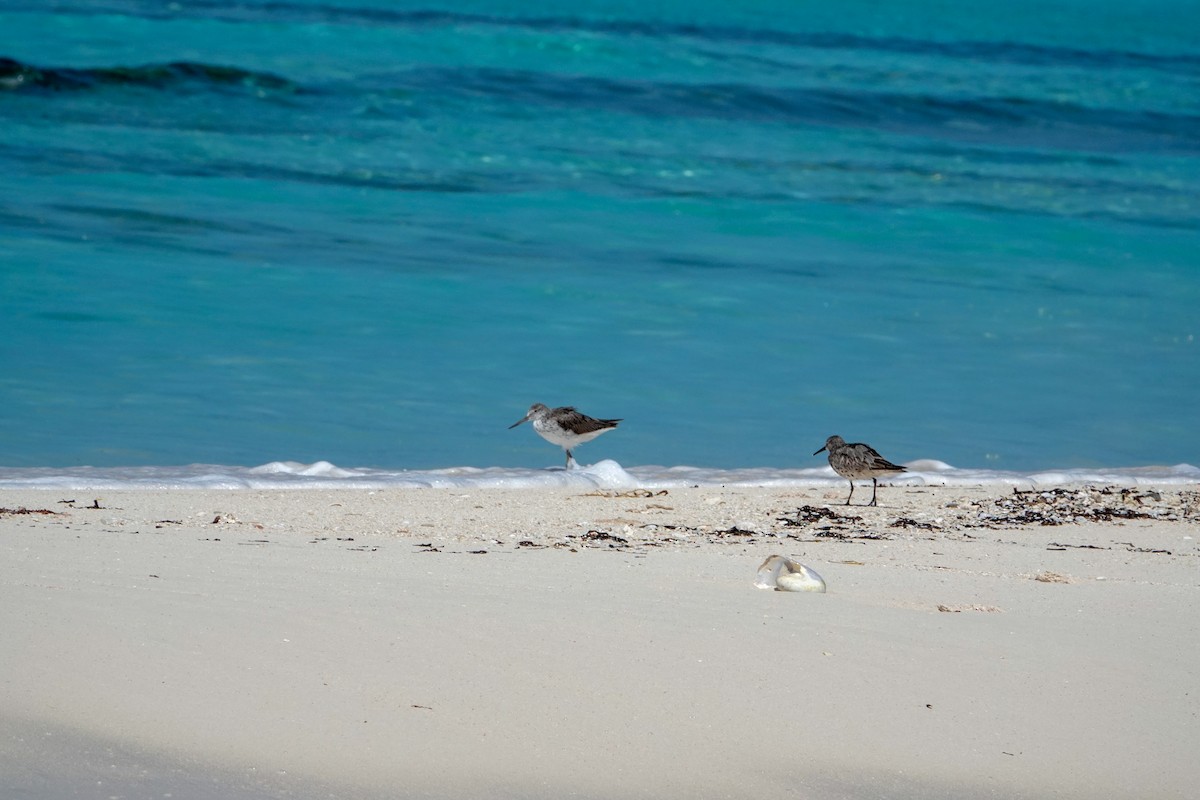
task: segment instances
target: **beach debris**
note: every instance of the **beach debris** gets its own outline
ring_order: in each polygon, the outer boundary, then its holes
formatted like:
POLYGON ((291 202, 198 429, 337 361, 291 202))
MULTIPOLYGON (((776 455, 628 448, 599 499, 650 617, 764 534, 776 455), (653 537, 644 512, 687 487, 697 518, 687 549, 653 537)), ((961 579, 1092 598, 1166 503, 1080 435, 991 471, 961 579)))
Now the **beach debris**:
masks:
MULTIPOLYGON (((801 549, 809 543, 855 545, 859 552, 871 542, 934 540, 989 540, 995 530, 1024 527, 1035 530, 1044 524, 1060 526, 1036 544, 1053 551, 1104 550, 1151 554, 1178 555, 1200 551, 1187 536, 1139 541, 1138 523, 1124 526, 1125 520, 1183 521, 1200 512, 1200 493, 1186 491, 1082 487, 976 493, 972 498, 869 515, 836 505, 777 505, 757 508, 716 495, 718 513, 692 508, 691 497, 674 509, 645 498, 658 496, 663 490, 598 490, 588 495, 628 499, 617 505, 595 503, 608 508, 569 525, 566 531, 554 524, 542 532, 522 531, 502 540, 491 538, 478 544, 494 552, 514 545, 515 551, 549 548, 570 550, 595 549, 641 554, 652 549, 682 549, 708 546, 735 547, 762 557, 772 550, 801 549), (1110 541, 1096 526, 1123 525, 1119 534, 1125 541, 1110 541)), ((215 520, 258 527, 259 523, 243 522, 224 512, 209 511, 203 522, 215 520)), ((867 558, 847 561, 848 550, 832 552, 826 562, 860 564, 867 558)))
MULTIPOLYGON (((1111 547, 1089 544, 1073 544, 1054 542, 1049 542, 1046 548, 1047 550, 1062 551, 1073 549, 1111 550, 1111 547)), ((1168 549, 1158 548, 1142 547, 1136 545, 1132 542, 1114 541, 1113 544, 1123 546, 1130 552, 1140 553, 1172 555, 1174 553, 1168 549)))
POLYGON ((815 530, 812 535, 820 539, 853 540, 887 540, 893 537, 885 533, 872 531, 864 529, 849 531, 845 531, 829 527, 815 530))
POLYGON ((810 525, 818 522, 829 521, 839 524, 845 524, 862 521, 862 517, 855 515, 842 515, 833 510, 826 507, 820 507, 809 505, 805 505, 798 508, 793 517, 783 517, 778 519, 787 525, 798 526, 810 525))
POLYGON ((1041 571, 1033 576, 1034 581, 1046 583, 1074 583, 1073 579, 1067 575, 1050 571, 1041 571))
POLYGON ((851 539, 884 539, 893 538, 888 534, 872 531, 862 525, 863 517, 855 515, 841 515, 829 508, 807 505, 799 507, 792 516, 777 517, 777 521, 785 527, 802 527, 814 537, 818 538, 846 540, 851 539))
POLYGON ((214 512, 214 515, 209 524, 216 525, 248 525, 256 530, 262 531, 266 529, 266 526, 259 522, 246 522, 227 512, 214 512))
POLYGON ((922 521, 917 520, 907 517, 900 517, 889 524, 889 527, 896 528, 912 528, 926 530, 937 530, 940 526, 934 522, 922 521))
POLYGON ((93 500, 92 505, 80 506, 75 505, 77 501, 76 499, 62 500, 56 501, 60 504, 66 505, 72 508, 84 508, 92 510, 105 510, 109 507, 100 506, 100 501, 98 498, 93 500))
POLYGON ((813 569, 799 562, 780 555, 771 555, 761 564, 756 573, 755 586, 762 589, 772 589, 777 591, 826 593, 826 584, 822 577, 813 569))
POLYGON ((716 530, 712 531, 712 536, 719 538, 730 537, 750 537, 760 535, 758 532, 748 527, 743 527, 740 525, 735 525, 725 529, 716 530))
POLYGON ((1172 551, 1165 549, 1142 547, 1137 546, 1130 542, 1114 542, 1114 544, 1122 545, 1126 546, 1126 549, 1131 552, 1157 554, 1174 555, 1172 551))
POLYGON ((57 512, 46 509, 30 509, 23 507, 17 508, 0 508, 0 516, 15 515, 60 515, 61 512, 57 512))
POLYGON ((668 495, 669 493, 667 489, 655 490, 638 488, 624 491, 608 490, 597 490, 586 493, 582 496, 588 496, 614 498, 649 498, 668 495))
POLYGON ((589 530, 588 532, 578 537, 585 543, 602 543, 609 548, 623 548, 628 547, 629 543, 628 539, 617 536, 606 531, 596 530, 589 530))
POLYGON ((1012 494, 987 502, 973 504, 978 509, 974 526, 983 527, 1022 526, 1053 526, 1085 522, 1108 522, 1141 519, 1174 520, 1187 517, 1189 510, 1185 500, 1182 512, 1163 503, 1163 496, 1161 492, 1112 487, 1084 487, 1077 489, 1056 488, 1043 490, 1024 490, 1014 489, 1012 494))
POLYGON ((939 612, 956 613, 967 611, 991 613, 1003 613, 1003 609, 996 606, 977 604, 968 604, 950 605, 940 604, 936 607, 939 612))
POLYGON ((72 508, 82 508, 92 510, 115 510, 108 507, 100 505, 100 498, 93 499, 93 500, 91 505, 81 506, 74 505, 77 503, 77 499, 67 499, 56 501, 60 504, 66 505, 72 508))

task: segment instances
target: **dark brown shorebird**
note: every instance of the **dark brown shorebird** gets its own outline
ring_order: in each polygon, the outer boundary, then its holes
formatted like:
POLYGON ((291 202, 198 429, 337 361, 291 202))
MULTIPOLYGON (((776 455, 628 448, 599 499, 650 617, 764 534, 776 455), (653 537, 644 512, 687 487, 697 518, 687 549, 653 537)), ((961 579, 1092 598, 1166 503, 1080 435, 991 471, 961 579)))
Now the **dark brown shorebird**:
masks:
POLYGON ((873 485, 873 494, 869 506, 876 506, 877 477, 905 471, 905 467, 894 464, 881 456, 875 449, 864 443, 847 443, 840 436, 834 435, 827 439, 824 446, 814 453, 815 455, 827 450, 829 463, 836 473, 850 480, 850 493, 845 504, 849 506, 854 490, 854 480, 871 478, 873 485))
POLYGON ((552 409, 541 403, 534 403, 523 418, 509 427, 514 428, 527 421, 531 421, 535 432, 544 439, 563 448, 566 454, 566 468, 571 469, 573 464, 577 466, 572 453, 573 448, 617 427, 621 419, 597 419, 583 414, 572 407, 558 407, 552 409))

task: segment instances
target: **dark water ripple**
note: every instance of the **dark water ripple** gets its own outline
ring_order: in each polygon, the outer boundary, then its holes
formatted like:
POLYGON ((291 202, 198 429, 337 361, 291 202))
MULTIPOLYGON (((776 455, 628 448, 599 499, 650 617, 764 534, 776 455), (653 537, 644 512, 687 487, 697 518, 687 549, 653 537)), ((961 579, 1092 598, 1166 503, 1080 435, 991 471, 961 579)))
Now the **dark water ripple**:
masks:
POLYGON ((94 4, 85 9, 36 3, 31 10, 69 14, 121 14, 153 19, 201 18, 228 22, 322 24, 409 27, 487 26, 523 29, 538 32, 576 32, 646 38, 686 38, 704 42, 736 44, 767 44, 800 48, 888 52, 1038 66, 1066 66, 1111 69, 1149 69, 1200 74, 1200 55, 1192 53, 1155 54, 1132 50, 1088 49, 1004 41, 946 41, 828 32, 802 32, 711 24, 545 15, 514 16, 435 9, 404 10, 282 2, 230 4, 221 0, 196 0, 180 5, 143 0, 94 4))
MULTIPOLYGON (((647 117, 708 118, 736 122, 859 128, 985 144, 1104 153, 1138 151, 1168 154, 1200 154, 1200 115, 1105 108, 1011 96, 936 96, 912 93, 759 86, 736 83, 687 83, 555 74, 538 71, 474 67, 452 68, 418 68, 360 79, 358 85, 304 86, 281 76, 218 65, 177 62, 129 67, 73 68, 37 66, 0 58, 0 90, 17 93, 102 91, 113 86, 134 87, 180 94, 233 92, 264 100, 308 96, 316 104, 333 97, 340 102, 357 94, 383 92, 406 98, 421 96, 432 106, 455 101, 496 101, 500 115, 523 106, 637 115, 647 117)), ((395 113, 410 117, 414 112, 405 105, 395 113)))
POLYGON ((535 103, 568 109, 577 107, 647 116, 703 117, 759 123, 775 123, 864 128, 971 141, 1101 152, 1135 149, 1193 154, 1200 153, 1200 116, 1090 107, 1018 97, 956 97, 901 93, 756 86, 734 83, 688 83, 626 80, 488 68, 418 69, 395 75, 393 89, 411 92, 436 90, 441 96, 491 96, 509 103, 535 103))
POLYGON ((285 167, 247 160, 217 159, 194 161, 137 153, 133 154, 95 149, 88 150, 41 147, 35 149, 0 145, 0 160, 24 165, 30 173, 61 174, 64 170, 88 172, 118 171, 132 174, 167 175, 184 178, 242 178, 272 182, 301 183, 412 192, 501 194, 536 187, 522 184, 519 176, 456 170, 407 170, 373 171, 368 175, 355 170, 324 171, 285 167))
POLYGON ((302 87, 284 78, 272 74, 219 65, 187 62, 174 62, 127 67, 123 66, 93 68, 39 67, 0 56, 0 91, 76 91, 99 90, 114 86, 134 86, 152 89, 180 91, 211 91, 229 88, 250 90, 267 89, 277 92, 300 92, 302 87))
MULTIPOLYGON (((966 171, 940 173, 940 186, 957 187, 952 192, 942 188, 936 197, 926 196, 904 183, 906 176, 927 184, 934 171, 904 163, 790 162, 742 159, 738 173, 763 176, 760 182, 717 180, 708 184, 684 185, 651 177, 592 176, 612 193, 649 199, 667 198, 793 205, 798 194, 770 181, 770 176, 782 172, 853 174, 855 183, 838 182, 835 189, 805 191, 814 198, 867 207, 903 209, 914 205, 914 190, 922 204, 991 214, 1043 215, 1103 221, 1131 222, 1154 228, 1192 230, 1194 199, 1185 191, 1129 182, 1051 177, 1025 178, 966 171), (1030 188, 1074 199, 1052 210, 1042 205, 1029 205, 1022 191, 1030 188), (1097 197, 1152 198, 1152 202, 1125 212, 1102 209, 1097 197), (980 186, 991 187, 989 202, 977 199, 980 186), (1177 207, 1178 213, 1152 210, 1177 207), (1004 186, 1010 187, 1006 195, 996 193, 1004 186)), ((168 175, 180 178, 248 179, 270 183, 298 184, 412 193, 497 195, 534 191, 557 191, 571 184, 553 173, 501 172, 463 168, 436 170, 391 168, 365 173, 353 170, 323 170, 277 166, 248 160, 216 159, 199 163, 137 154, 40 148, 36 150, 0 146, 0 164, 21 165, 29 174, 58 175, 72 171, 117 171, 127 174, 168 175)), ((46 219, 0 206, 0 228, 44 230, 46 219)), ((218 222, 166 224, 167 220, 137 211, 121 217, 125 224, 137 219, 158 228, 221 228, 218 222)), ((97 216, 67 203, 44 208, 54 214, 97 216)), ((69 239, 76 225, 60 217, 62 233, 69 239)), ((626 163, 636 163, 639 156, 631 153, 626 163)))

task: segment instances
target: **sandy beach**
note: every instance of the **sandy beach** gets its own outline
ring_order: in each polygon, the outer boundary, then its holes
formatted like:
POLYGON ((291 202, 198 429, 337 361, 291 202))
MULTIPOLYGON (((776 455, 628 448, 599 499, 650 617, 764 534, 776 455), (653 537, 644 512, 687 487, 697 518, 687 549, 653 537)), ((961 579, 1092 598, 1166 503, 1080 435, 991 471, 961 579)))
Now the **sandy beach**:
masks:
POLYGON ((880 487, 880 507, 844 506, 845 489, 687 489, 584 492, 576 489, 191 491, 0 490, 0 796, 16 800, 62 798, 749 798, 1185 798, 1200 784, 1197 660, 1200 655, 1200 496, 1195 487, 1066 488, 1022 493, 991 488, 880 487), (829 585, 825 594, 766 591, 754 587, 755 569, 772 553, 794 557, 818 571, 829 585))

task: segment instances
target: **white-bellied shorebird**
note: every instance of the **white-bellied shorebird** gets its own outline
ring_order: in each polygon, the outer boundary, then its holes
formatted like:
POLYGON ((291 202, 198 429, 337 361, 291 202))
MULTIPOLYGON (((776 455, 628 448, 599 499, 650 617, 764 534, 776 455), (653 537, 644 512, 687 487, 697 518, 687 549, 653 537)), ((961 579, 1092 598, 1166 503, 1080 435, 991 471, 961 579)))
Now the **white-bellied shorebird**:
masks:
POLYGON ((569 470, 575 462, 572 452, 573 448, 617 427, 621 419, 597 419, 583 414, 572 407, 558 407, 552 409, 541 403, 534 403, 523 418, 509 427, 514 428, 527 421, 532 421, 533 427, 537 434, 547 441, 559 446, 565 450, 567 462, 566 466, 569 470))
POLYGON ((827 438, 824 446, 817 451, 813 455, 827 450, 829 463, 836 473, 850 480, 850 493, 845 504, 850 506, 850 500, 853 494, 855 480, 870 478, 873 483, 873 495, 869 505, 876 506, 877 477, 905 471, 905 467, 894 464, 881 456, 875 449, 864 443, 847 443, 840 436, 834 435, 827 438))

